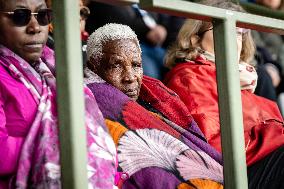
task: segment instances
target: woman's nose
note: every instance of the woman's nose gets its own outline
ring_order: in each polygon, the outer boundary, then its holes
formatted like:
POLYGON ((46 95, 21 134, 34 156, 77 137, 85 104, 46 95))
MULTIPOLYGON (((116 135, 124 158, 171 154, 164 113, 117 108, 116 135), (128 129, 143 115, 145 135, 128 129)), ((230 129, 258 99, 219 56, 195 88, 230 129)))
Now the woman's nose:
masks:
POLYGON ((123 75, 123 81, 128 82, 133 82, 135 80, 135 76, 132 69, 128 67, 124 70, 123 75))
POLYGON ((39 33, 40 31, 40 26, 35 16, 33 15, 31 15, 31 17, 30 21, 27 26, 27 33, 30 34, 39 33))

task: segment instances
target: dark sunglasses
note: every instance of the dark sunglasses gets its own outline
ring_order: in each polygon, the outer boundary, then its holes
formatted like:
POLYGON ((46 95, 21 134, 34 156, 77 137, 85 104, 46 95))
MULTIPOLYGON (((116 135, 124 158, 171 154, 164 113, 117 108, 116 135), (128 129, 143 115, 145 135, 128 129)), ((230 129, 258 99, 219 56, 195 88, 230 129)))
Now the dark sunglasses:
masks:
POLYGON ((213 30, 213 27, 210 28, 205 30, 197 33, 198 36, 203 36, 205 32, 206 33, 208 31, 213 30))
POLYGON ((15 9, 14 11, 10 12, 0 12, 9 15, 13 21, 14 24, 19 27, 24 26, 25 26, 30 22, 32 14, 33 15, 34 15, 37 20, 38 24, 42 26, 46 26, 47 25, 51 22, 52 18, 52 10, 50 9, 40 9, 38 12, 34 13, 29 9, 23 8, 19 8, 21 9, 15 9))
MULTIPOLYGON (((248 29, 237 27, 236 26, 236 31, 237 37, 242 37, 244 33, 245 34, 249 32, 251 31, 248 29)), ((213 27, 210 28, 205 30, 206 31, 198 32, 197 35, 199 36, 203 36, 205 32, 206 33, 208 31, 213 30, 213 27)))
POLYGON ((81 6, 80 9, 80 17, 85 20, 87 19, 90 14, 90 9, 89 8, 85 6, 81 6))

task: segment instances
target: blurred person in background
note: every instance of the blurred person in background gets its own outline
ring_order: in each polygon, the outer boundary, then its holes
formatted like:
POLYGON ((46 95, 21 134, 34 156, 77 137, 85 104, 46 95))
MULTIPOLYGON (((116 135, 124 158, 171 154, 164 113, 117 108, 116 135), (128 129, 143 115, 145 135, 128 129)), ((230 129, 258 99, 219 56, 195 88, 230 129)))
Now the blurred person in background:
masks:
MULTIPOLYGON (((248 169, 249 188, 255 189, 256 188, 266 189, 275 188, 284 188, 284 183, 282 178, 284 171, 284 138, 283 119, 275 102, 255 95, 254 91, 257 85, 257 73, 253 66, 249 64, 254 55, 255 49, 250 30, 236 27, 236 38, 238 58, 236 64, 239 71, 242 107, 246 158, 248 169)), ((178 94, 185 104, 210 144, 221 153, 221 138, 218 101, 214 47, 213 24, 208 22, 190 19, 188 19, 183 26, 179 33, 177 42, 167 54, 166 63, 171 69, 164 82, 167 86, 178 94)), ((209 0, 204 2, 204 4, 230 10, 245 12, 240 6, 229 1, 219 0, 209 0)))
MULTIPOLYGON (((277 102, 279 93, 284 91, 283 81, 284 73, 284 43, 283 39, 280 35, 272 33, 268 33, 256 31, 252 31, 252 35, 256 46, 256 53, 255 58, 253 62, 255 63, 257 72, 259 76, 258 79, 258 85, 255 91, 255 95, 256 94, 277 102)), ((252 0, 254 1, 248 1, 275 11, 284 11, 284 0, 252 0)))
MULTIPOLYGON (((90 14, 90 10, 87 6, 89 2, 88 0, 78 0, 79 4, 80 14, 80 28, 82 44, 82 48, 83 64, 84 66, 86 63, 86 46, 87 40, 89 36, 89 33, 85 30, 86 22, 87 19, 90 14)), ((53 29, 53 23, 49 24, 49 34, 48 38, 47 45, 49 48, 54 49, 53 29)), ((52 5, 52 0, 46 0, 47 5, 50 9, 52 5)))

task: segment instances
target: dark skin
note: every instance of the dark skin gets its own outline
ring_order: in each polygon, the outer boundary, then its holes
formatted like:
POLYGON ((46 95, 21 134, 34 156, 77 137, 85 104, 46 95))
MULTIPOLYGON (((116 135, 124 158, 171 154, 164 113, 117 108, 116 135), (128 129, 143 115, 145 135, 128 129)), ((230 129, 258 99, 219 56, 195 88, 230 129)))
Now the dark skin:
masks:
POLYGON ((3 0, 0 0, 0 10, 4 10, 5 8, 5 2, 7 1, 3 0))
POLYGON ((103 55, 101 63, 98 68, 95 72, 100 76, 107 82, 117 88, 124 93, 129 97, 135 101, 138 99, 142 81, 143 74, 141 54, 139 50, 137 42, 133 40, 127 39, 120 40, 116 40, 107 42, 103 47, 103 55))
MULTIPOLYGON (((25 26, 20 26, 22 27, 15 26, 10 16, 5 14, 0 14, 0 43, 10 49, 29 63, 32 63, 39 60, 47 40, 48 34, 48 25, 44 26, 39 25, 35 17, 32 15, 30 22, 25 26)), ((25 8, 29 9, 33 12, 38 12, 38 10, 46 8, 45 0, 10 0, 5 2, 5 7, 3 11, 13 11, 18 8, 25 8)))

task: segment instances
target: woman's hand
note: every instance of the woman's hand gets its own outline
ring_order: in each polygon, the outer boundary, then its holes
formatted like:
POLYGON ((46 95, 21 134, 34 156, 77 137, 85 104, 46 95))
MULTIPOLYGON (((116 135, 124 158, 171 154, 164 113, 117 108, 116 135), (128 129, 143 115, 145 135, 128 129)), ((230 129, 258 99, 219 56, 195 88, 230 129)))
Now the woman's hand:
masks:
POLYGON ((158 25, 152 29, 148 32, 146 38, 147 36, 147 38, 151 43, 152 44, 156 46, 156 45, 160 45, 165 41, 167 34, 167 32, 164 26, 160 25, 158 25))
POLYGON ((273 64, 267 63, 269 64, 265 64, 265 68, 270 77, 271 77, 273 86, 276 87, 280 84, 281 79, 280 74, 277 68, 273 64))

